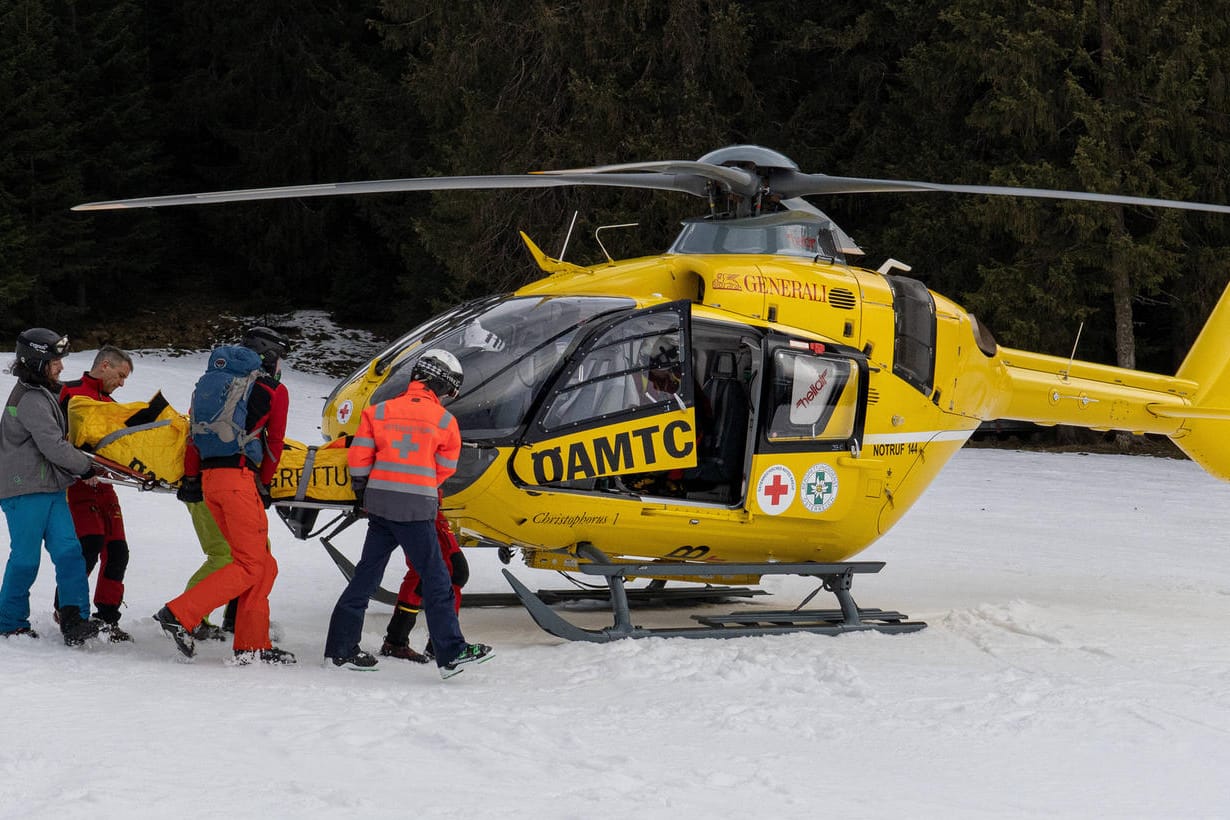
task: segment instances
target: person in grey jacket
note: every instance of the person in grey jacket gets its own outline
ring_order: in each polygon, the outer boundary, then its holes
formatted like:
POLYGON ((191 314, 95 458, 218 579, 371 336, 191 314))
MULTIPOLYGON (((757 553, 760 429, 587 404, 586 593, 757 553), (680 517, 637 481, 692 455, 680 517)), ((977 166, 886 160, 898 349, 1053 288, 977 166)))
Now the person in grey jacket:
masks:
POLYGON ((89 591, 86 567, 66 499, 65 489, 77 479, 95 481, 93 464, 86 454, 68 443, 66 418, 58 402, 59 378, 68 349, 68 339, 46 328, 32 328, 21 333, 17 338, 16 359, 8 370, 18 379, 0 417, 0 508, 5 513, 10 537, 10 551, 0 591, 0 636, 38 638, 30 623, 30 591, 39 570, 40 549, 44 543, 55 567, 60 602, 59 623, 65 643, 73 647, 98 634, 100 623, 88 619, 89 591))

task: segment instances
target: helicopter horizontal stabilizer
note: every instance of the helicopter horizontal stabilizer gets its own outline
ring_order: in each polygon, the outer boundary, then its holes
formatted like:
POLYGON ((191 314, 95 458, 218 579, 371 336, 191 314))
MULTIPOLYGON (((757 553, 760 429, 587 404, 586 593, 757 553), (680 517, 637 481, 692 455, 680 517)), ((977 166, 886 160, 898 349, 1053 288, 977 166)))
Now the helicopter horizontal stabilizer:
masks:
POLYGON ((540 249, 524 231, 520 231, 519 234, 540 269, 548 273, 588 273, 586 269, 570 263, 549 257, 540 249))

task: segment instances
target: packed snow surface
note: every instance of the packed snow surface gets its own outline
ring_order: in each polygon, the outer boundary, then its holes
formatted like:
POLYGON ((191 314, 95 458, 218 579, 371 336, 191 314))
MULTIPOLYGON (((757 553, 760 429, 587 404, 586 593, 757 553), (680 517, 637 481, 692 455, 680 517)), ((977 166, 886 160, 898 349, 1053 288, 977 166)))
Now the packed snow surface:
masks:
MULTIPOLYGON (((899 610, 931 626, 911 635, 786 636, 722 640, 646 639, 602 645, 565 643, 538 630, 522 609, 463 609, 466 637, 495 645, 496 658, 445 683, 432 668, 386 659, 375 673, 338 672, 320 665, 326 623, 344 580, 318 542, 297 542, 276 519, 270 529, 280 573, 270 599, 281 646, 298 655, 294 667, 228 666, 229 645, 211 642, 185 663, 149 616, 178 593, 203 559, 185 509, 172 496, 120 489, 131 550, 124 623, 136 642, 65 648, 50 617, 54 575, 46 556, 32 596, 34 626, 42 640, 0 640, 0 818, 333 818, 358 814, 426 818, 763 817, 1206 817, 1230 814, 1230 490, 1189 462, 1144 457, 968 450, 959 453, 912 512, 859 559, 888 562, 879 576, 859 576, 853 591, 860 605, 899 610)), ((143 400, 159 389, 182 411, 205 357, 142 352, 119 401, 143 400)), ((334 380, 288 369, 292 438, 317 443, 320 407, 334 380)), ((789 609, 814 588, 802 578, 768 579, 772 597, 700 607, 711 614, 753 606, 789 609)), ((507 592, 494 551, 470 551, 473 575, 466 592, 507 592)), ((377 649, 390 609, 373 603, 364 635, 365 648, 377 649)), ((513 564, 518 576, 534 589, 566 586, 561 578, 513 564)), ((683 625, 691 611, 635 611, 639 622, 683 625)), ((611 623, 604 612, 569 610, 566 616, 590 628, 611 623)), ((64 378, 75 378, 93 358, 87 351, 69 356, 64 378)), ((363 530, 356 526, 337 543, 356 558, 363 530)), ((395 589, 404 564, 394 558, 385 585, 395 589)), ((8 558, 7 530, 0 532, 0 559, 8 558)))

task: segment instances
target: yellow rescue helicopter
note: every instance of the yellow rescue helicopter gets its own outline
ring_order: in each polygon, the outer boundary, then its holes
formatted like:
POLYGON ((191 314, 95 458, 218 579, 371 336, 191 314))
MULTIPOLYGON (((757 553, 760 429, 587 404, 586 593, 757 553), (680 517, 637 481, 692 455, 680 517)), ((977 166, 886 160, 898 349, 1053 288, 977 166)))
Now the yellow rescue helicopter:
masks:
POLYGON ((687 220, 671 248, 659 255, 583 267, 549 257, 522 234, 545 277, 518 290, 461 305, 412 329, 337 387, 326 401, 321 428, 330 440, 353 432, 360 409, 405 390, 414 361, 429 348, 455 353, 465 372, 462 394, 450 404, 467 444, 458 473, 445 486, 445 511, 466 542, 518 550, 528 567, 576 572, 605 579, 615 615, 611 628, 590 631, 568 622, 505 570, 509 581, 540 625, 559 637, 596 641, 652 635, 707 637, 785 632, 908 631, 924 627, 897 612, 858 608, 849 593, 853 574, 878 571, 883 563, 848 561, 895 525, 982 422, 1003 419, 1167 435, 1209 473, 1230 480, 1230 289, 1222 298, 1176 376, 1153 374, 1001 347, 972 314, 904 273, 910 269, 891 260, 876 271, 853 264, 862 251, 826 215, 801 198, 810 195, 928 191, 1077 200, 1230 213, 1228 206, 1094 193, 842 177, 804 173, 786 156, 762 146, 739 145, 716 150, 695 161, 650 162, 518 175, 424 178, 261 189, 88 203, 78 211, 397 191, 550 187, 584 185, 674 190, 708 199, 708 214, 687 220), (721 584, 754 583, 767 574, 811 575, 838 598, 840 609, 758 612, 699 618, 699 626, 653 630, 632 624, 624 579, 681 580, 721 584))

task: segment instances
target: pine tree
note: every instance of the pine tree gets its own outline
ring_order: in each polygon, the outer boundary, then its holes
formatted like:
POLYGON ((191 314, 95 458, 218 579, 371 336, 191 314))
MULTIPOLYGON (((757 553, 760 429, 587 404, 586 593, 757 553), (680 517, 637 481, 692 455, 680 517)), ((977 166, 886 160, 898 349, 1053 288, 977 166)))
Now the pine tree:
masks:
MULTIPOLYGON (((951 4, 939 15, 945 29, 913 52, 905 69, 914 88, 935 83, 946 69, 966 82, 964 121, 952 133, 950 156, 965 154, 970 158, 963 181, 1184 198, 1194 191, 1189 131, 1201 97, 1199 21, 1181 3, 1143 4, 1070 1, 1058 3, 963 0, 951 4)), ((977 265, 981 282, 966 295, 969 306, 991 320, 1005 342, 1067 354, 1079 322, 1088 321, 1080 352, 1092 358, 1108 353, 1124 366, 1136 366, 1137 356, 1132 309, 1137 300, 1156 297, 1181 274, 1184 214, 1156 209, 1134 209, 1092 204, 994 198, 963 209, 985 258, 977 265)), ((925 94, 923 109, 940 95, 925 94)), ((1155 351, 1159 340, 1148 339, 1147 350, 1155 351)))
MULTIPOLYGON (((756 118, 757 97, 748 74, 750 25, 741 4, 696 0, 661 5, 627 0, 606 4, 489 0, 466 4, 389 1, 382 6, 384 44, 406 56, 406 85, 423 117, 431 149, 422 173, 456 174, 525 173, 533 170, 659 159, 691 159, 728 142, 756 118)), ((431 215, 415 222, 424 245, 453 275, 444 293, 449 300, 517 286, 537 276, 516 232, 524 229, 553 256, 559 253, 573 213, 580 214, 567 257, 583 264, 602 260, 601 250, 591 238, 596 226, 639 221, 639 227, 603 239, 617 256, 662 251, 677 230, 679 216, 704 211, 702 201, 688 202, 679 195, 587 189, 447 193, 435 197, 431 215)))
POLYGON ((75 135, 75 124, 70 120, 71 93, 55 61, 57 30, 55 16, 44 0, 18 0, 0 7, 0 121, 5 124, 0 130, 0 246, 4 261, 0 268, 0 315, 10 331, 32 323, 53 324, 56 318, 51 287, 73 253, 72 223, 66 210, 80 192, 79 173, 71 148, 75 135))

